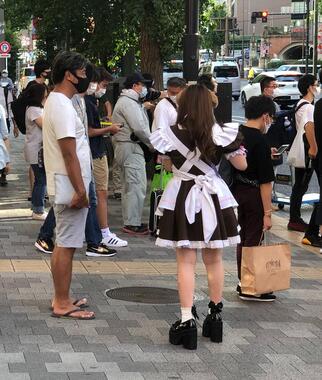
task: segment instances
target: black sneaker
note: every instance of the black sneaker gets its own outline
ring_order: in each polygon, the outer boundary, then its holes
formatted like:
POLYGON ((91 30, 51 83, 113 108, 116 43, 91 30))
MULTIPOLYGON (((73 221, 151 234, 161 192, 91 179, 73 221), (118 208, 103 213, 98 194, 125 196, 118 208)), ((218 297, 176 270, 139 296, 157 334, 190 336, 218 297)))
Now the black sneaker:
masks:
POLYGON ((236 292, 240 295, 242 293, 241 288, 242 287, 238 284, 236 288, 236 292))
POLYGON ((113 249, 107 247, 104 243, 101 243, 98 245, 91 244, 87 245, 86 254, 86 256, 93 257, 111 257, 115 255, 116 255, 117 251, 113 249))
POLYGON ((251 301, 266 302, 270 302, 275 301, 276 297, 273 293, 268 293, 260 295, 251 295, 240 293, 239 296, 240 299, 246 301, 251 301))
POLYGON ((34 244, 37 249, 42 252, 47 254, 51 254, 53 252, 54 248, 54 244, 52 240, 50 239, 38 239, 34 244))
POLYGON ((310 235, 312 236, 307 235, 306 234, 302 240, 302 244, 311 246, 315 247, 322 248, 322 238, 320 236, 316 236, 310 235))

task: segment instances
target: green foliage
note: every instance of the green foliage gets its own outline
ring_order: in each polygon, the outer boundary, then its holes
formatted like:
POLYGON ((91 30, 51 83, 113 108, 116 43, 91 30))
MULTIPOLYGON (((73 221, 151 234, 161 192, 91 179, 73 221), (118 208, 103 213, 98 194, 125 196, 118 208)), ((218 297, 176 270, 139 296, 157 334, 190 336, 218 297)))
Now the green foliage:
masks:
MULTIPOLYGON (((0 4, 4 7, 6 22, 10 21, 12 32, 27 28, 30 24, 32 17, 40 17, 37 27, 38 40, 37 45, 40 55, 45 55, 50 61, 60 49, 76 50, 84 54, 95 63, 112 66, 120 64, 122 57, 131 49, 139 52, 140 39, 144 31, 148 45, 140 54, 149 54, 149 49, 153 46, 159 50, 159 58, 161 62, 166 60, 182 50, 182 39, 184 32, 184 27, 185 0, 79 0, 75 2, 63 0, 0 0, 0 4), (89 19, 95 22, 94 28, 89 28, 89 19)), ((201 0, 200 30, 202 39, 201 47, 218 50, 224 39, 223 33, 216 32, 217 21, 213 18, 225 16, 225 5, 218 5, 218 0, 201 0)))
POLYGON ((220 52, 220 46, 224 44, 225 36, 224 32, 218 32, 217 29, 220 23, 215 18, 226 17, 226 8, 225 4, 219 4, 218 0, 201 0, 200 23, 201 42, 201 46, 206 49, 210 49, 214 52, 220 52))

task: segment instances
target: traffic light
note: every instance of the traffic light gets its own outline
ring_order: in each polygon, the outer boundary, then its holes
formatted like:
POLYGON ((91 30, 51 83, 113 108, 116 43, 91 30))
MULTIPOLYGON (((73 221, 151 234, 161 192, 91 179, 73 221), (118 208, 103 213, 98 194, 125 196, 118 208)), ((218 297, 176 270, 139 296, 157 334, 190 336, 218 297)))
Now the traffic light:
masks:
POLYGON ((269 14, 268 11, 263 11, 261 16, 262 20, 262 23, 267 23, 268 15, 269 14))
POLYGON ((267 23, 269 12, 267 11, 263 11, 261 12, 252 12, 251 17, 251 23, 254 24, 256 23, 257 19, 257 18, 261 18, 263 23, 267 23))

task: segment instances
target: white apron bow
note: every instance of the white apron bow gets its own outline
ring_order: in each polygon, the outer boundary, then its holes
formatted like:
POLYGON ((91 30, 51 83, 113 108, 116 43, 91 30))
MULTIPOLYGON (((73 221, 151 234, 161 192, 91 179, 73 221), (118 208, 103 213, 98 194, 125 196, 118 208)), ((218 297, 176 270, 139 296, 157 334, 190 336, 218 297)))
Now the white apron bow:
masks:
POLYGON ((195 182, 188 194, 185 201, 185 211, 188 222, 192 225, 195 221, 195 215, 201 211, 202 212, 204 241, 208 244, 217 226, 217 216, 211 194, 216 194, 219 196, 223 195, 221 190, 216 185, 216 174, 213 172, 203 175, 192 175, 192 174, 180 171, 174 168, 173 172, 174 176, 179 178, 184 181, 194 180, 195 182))

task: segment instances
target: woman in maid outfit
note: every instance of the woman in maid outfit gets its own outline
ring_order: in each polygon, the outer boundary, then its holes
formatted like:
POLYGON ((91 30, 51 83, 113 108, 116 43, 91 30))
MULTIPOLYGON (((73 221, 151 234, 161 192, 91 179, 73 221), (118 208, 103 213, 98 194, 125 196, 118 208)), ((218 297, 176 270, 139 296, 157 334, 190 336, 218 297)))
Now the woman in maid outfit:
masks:
POLYGON ((245 152, 241 144, 242 139, 238 131, 238 125, 233 123, 222 126, 215 123, 211 93, 205 86, 199 84, 190 86, 182 92, 179 101, 177 125, 155 131, 150 139, 155 149, 171 158, 174 177, 168 184, 160 201, 156 214, 160 216, 159 233, 155 245, 176 249, 178 286, 181 309, 181 318, 171 326, 169 334, 170 343, 177 345, 183 344, 184 348, 197 349, 196 309, 193 304, 195 281, 196 250, 201 248, 203 261, 207 272, 210 301, 208 314, 203 324, 203 336, 210 337, 213 342, 222 342, 222 322, 220 314, 223 308, 222 297, 224 274, 222 259, 222 248, 239 243, 238 226, 234 210, 237 204, 228 187, 218 174, 217 169, 223 154, 239 171, 247 168, 245 152))

